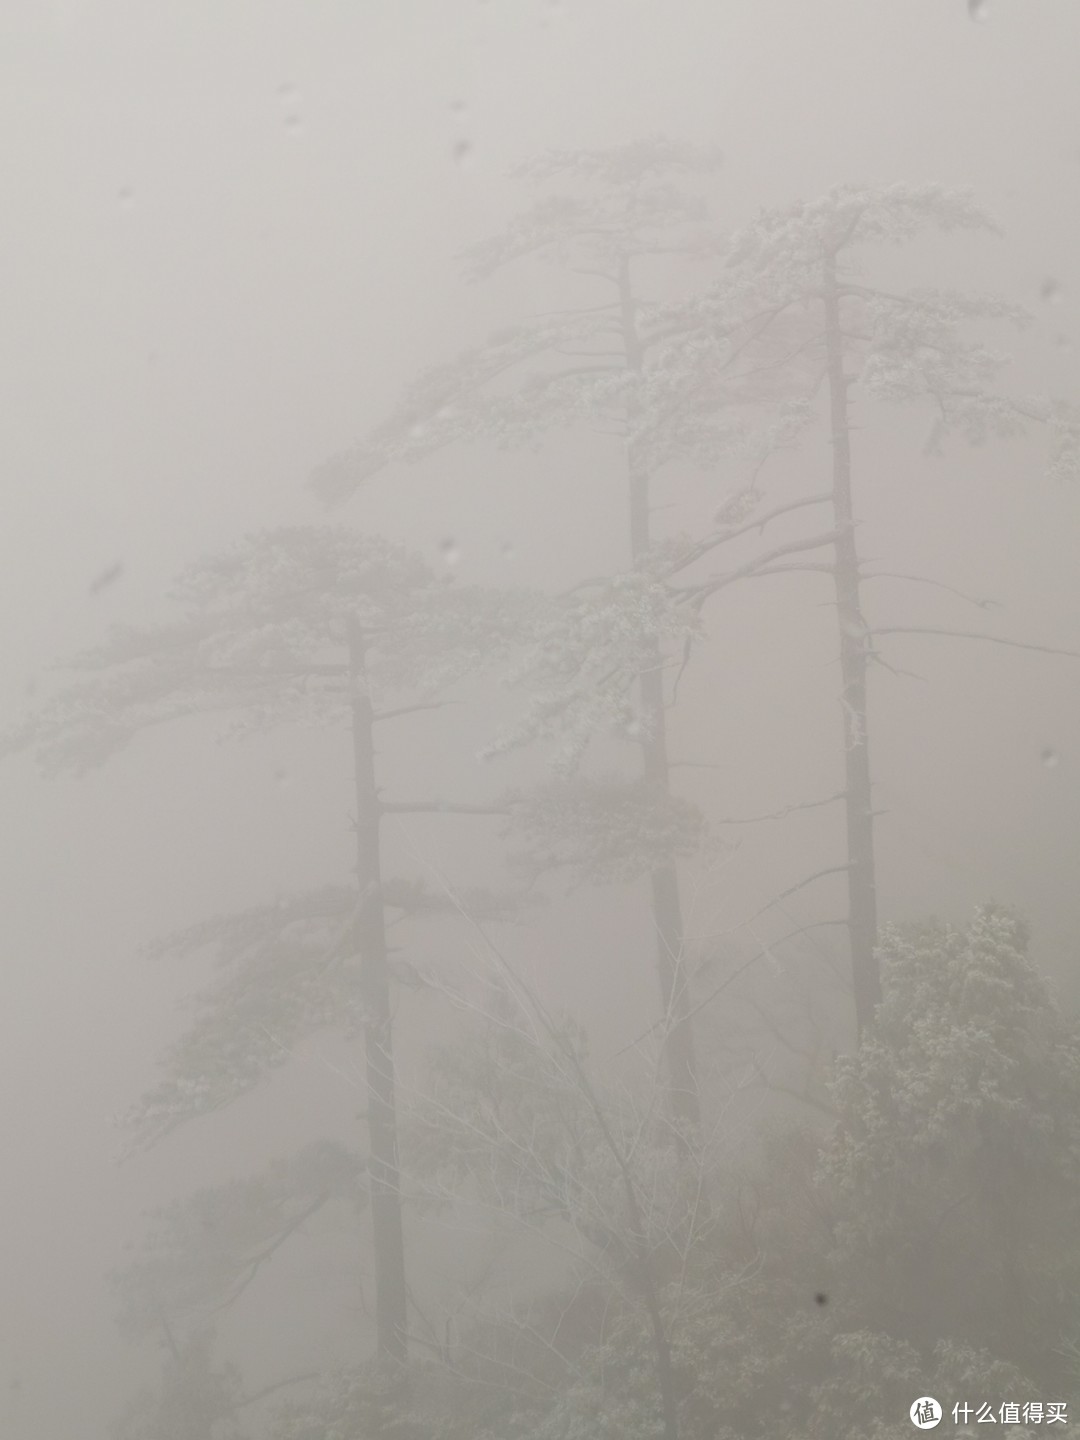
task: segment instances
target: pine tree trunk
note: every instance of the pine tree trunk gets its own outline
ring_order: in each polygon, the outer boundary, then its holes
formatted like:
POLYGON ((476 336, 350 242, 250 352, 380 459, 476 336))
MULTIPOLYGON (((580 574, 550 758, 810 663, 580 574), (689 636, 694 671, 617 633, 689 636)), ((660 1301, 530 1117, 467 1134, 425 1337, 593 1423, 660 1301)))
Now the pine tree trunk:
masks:
POLYGON ((361 990, 365 1013, 364 1035, 369 1143, 369 1177, 375 1273, 376 1342, 378 1357, 403 1371, 407 1360, 407 1297, 399 1165, 389 977, 381 885, 380 842, 381 813, 375 776, 372 705, 366 690, 364 640, 358 624, 350 623, 349 636, 352 724, 356 798, 357 877, 360 894, 356 934, 361 964, 361 990))
POLYGON ((678 1397, 678 1383, 669 1338, 665 1327, 650 1258, 646 1249, 635 1254, 634 1278, 641 1293, 651 1332, 660 1400, 664 1440, 679 1440, 680 1432, 678 1397))
POLYGON ((861 608, 860 569, 852 500, 850 426, 848 390, 850 383, 843 366, 843 347, 835 255, 826 261, 823 292, 833 467, 833 514, 838 537, 835 545, 834 578, 840 647, 845 776, 850 945, 857 1034, 861 1035, 870 1023, 881 996, 879 967, 876 950, 878 928, 873 826, 873 810, 867 711, 867 672, 869 660, 869 636, 861 608))
MULTIPOLYGON (((650 875, 653 917, 657 947, 657 966, 662 1004, 667 1023, 664 1049, 673 1115, 695 1136, 700 1130, 700 1102, 684 947, 683 919, 679 883, 674 865, 657 867, 650 875)), ((644 726, 642 745, 644 778, 658 795, 666 796, 670 790, 661 648, 655 644, 640 679, 640 695, 644 726)), ((636 450, 632 435, 628 437, 629 521, 632 560, 637 561, 650 547, 650 477, 636 450)), ((622 335, 628 369, 640 375, 642 362, 628 262, 624 257, 620 268, 619 281, 622 335)), ((632 425, 635 406, 631 400, 627 417, 632 425)))

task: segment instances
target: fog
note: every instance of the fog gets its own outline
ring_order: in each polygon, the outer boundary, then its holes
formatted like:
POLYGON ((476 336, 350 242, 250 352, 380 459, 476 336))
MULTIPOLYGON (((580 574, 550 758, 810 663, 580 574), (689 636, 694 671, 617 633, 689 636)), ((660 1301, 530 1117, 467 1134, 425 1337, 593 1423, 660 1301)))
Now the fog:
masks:
POLYGON ((348 1437, 901 1436, 918 1397, 976 1407, 1074 1402, 1078 1363, 1080 639, 1080 351, 1080 12, 1070 0, 686 0, 368 0, 364 5, 13 3, 0 16, 5 191, 3 364, 7 510, 0 581, 4 902, 0 1431, 14 1440, 344 1440, 348 1437), (305 1154, 201 1252, 196 1214, 176 1269, 109 1279, 154 1252, 150 1212, 305 1154), (148 954, 169 935, 254 906, 255 927, 148 954), (205 992, 221 1021, 201 1049, 178 1052, 205 992), (200 583, 177 601, 177 576, 205 563, 200 583), (104 646, 98 672, 64 668, 104 646))

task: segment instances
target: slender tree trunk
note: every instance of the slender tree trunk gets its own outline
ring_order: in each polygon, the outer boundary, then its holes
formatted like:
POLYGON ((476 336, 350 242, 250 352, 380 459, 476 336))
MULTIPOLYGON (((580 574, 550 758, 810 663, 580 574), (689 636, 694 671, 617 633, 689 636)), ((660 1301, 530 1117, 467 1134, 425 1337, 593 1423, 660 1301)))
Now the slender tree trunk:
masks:
MULTIPOLYGON (((651 1331, 663 1428, 663 1440, 679 1440, 678 1383, 669 1335, 664 1320, 659 1289, 646 1224, 629 1158, 614 1134, 601 1102, 577 1054, 563 1043, 560 1047, 576 1075, 581 1091, 595 1118, 607 1148, 619 1171, 626 1200, 631 1232, 627 1246, 630 1258, 629 1277, 633 1288, 639 1292, 651 1331)), ((549 1036, 557 1041, 557 1034, 542 1016, 542 1021, 549 1036)))
POLYGON ((364 1035, 370 1158, 368 1164, 373 1237, 376 1305, 376 1340, 378 1357, 403 1370, 407 1360, 407 1296, 398 1151, 389 977, 381 885, 380 844, 381 810, 375 775, 372 704, 366 690, 364 640, 359 626, 351 621, 349 631, 352 726, 356 797, 357 877, 360 894, 356 934, 361 963, 361 989, 365 1012, 364 1035))
POLYGON ((664 1322, 655 1274, 635 1185, 625 1162, 616 1156, 623 1174, 625 1189, 628 1197, 631 1222, 635 1231, 633 1254, 633 1280, 640 1293, 651 1331, 663 1427, 663 1440, 679 1440, 680 1430, 678 1403, 678 1385, 669 1336, 664 1322))
POLYGON ((852 502, 849 394, 850 379, 845 375, 835 255, 826 261, 823 289, 827 367, 833 459, 833 509, 838 538, 835 545, 834 577, 841 658, 841 699, 844 741, 850 944, 857 1033, 861 1035, 869 1025, 881 997, 880 978, 876 949, 878 928, 873 826, 873 810, 867 711, 867 672, 869 660, 869 636, 861 608, 859 559, 852 502))
MULTIPOLYGON (((670 1342, 665 1329, 658 1299, 650 1276, 643 1289, 643 1297, 652 1335, 661 1405, 663 1428, 663 1440, 679 1440, 680 1430, 678 1406, 678 1389, 670 1342)), ((638 1264, 639 1276, 648 1269, 648 1260, 645 1256, 638 1264)))
MULTIPOLYGON (((665 1052, 673 1116, 696 1135, 700 1129, 700 1102, 684 947, 684 929, 679 882, 675 866, 668 864, 653 871, 650 876, 653 917, 657 940, 657 966, 663 1009, 667 1020, 665 1052)), ((658 794, 667 795, 670 790, 662 661, 660 647, 655 644, 639 683, 644 725, 642 745, 644 779, 658 794)), ((636 562, 650 546, 650 477, 630 435, 628 442, 629 520, 631 555, 636 562)), ((642 369, 642 353, 638 335, 628 261, 624 256, 620 266, 619 283, 622 335, 628 369, 638 375, 642 369)), ((633 422, 635 405, 632 399, 628 408, 628 421, 633 422)))

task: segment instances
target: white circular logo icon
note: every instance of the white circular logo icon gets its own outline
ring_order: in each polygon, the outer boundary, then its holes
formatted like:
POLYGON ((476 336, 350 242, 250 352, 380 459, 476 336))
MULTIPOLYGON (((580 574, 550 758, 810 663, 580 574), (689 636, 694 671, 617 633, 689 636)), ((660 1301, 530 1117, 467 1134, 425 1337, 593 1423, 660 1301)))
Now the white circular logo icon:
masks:
POLYGON ((910 1408, 910 1417, 913 1424, 919 1429, 930 1429, 936 1427, 942 1419, 942 1407, 936 1399, 927 1396, 918 1398, 910 1408))

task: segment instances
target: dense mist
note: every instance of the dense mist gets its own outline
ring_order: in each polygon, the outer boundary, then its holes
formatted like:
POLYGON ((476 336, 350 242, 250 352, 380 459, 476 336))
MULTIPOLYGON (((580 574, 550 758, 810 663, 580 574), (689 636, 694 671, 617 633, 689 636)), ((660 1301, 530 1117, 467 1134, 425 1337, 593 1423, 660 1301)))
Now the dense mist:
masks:
POLYGON ((7 463, 0 727, 5 886, 0 1434, 19 1440, 828 1440, 1074 1423, 1080 1367, 1080 778, 1079 401, 1080 14, 1070 0, 724 0, 371 0, 359 5, 15 3, 0 16, 6 194, 4 372, 7 463))

